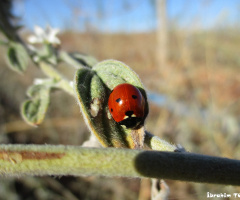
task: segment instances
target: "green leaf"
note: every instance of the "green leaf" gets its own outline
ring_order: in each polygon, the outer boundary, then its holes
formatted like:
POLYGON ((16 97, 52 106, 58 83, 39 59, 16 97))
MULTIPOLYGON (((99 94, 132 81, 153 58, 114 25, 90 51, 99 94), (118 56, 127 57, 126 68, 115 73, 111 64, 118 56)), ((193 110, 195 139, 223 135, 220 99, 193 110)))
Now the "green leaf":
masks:
POLYGON ((7 58, 6 56, 7 62, 8 64, 11 69, 20 73, 21 73, 25 71, 27 67, 29 58, 28 54, 24 47, 20 44, 18 43, 14 43, 12 41, 8 49, 7 54, 7 58))
POLYGON ((82 64, 84 66, 92 67, 93 66, 96 64, 97 64, 98 60, 97 62, 96 58, 92 57, 93 56, 77 53, 72 53, 68 55, 70 56, 78 62, 82 64))
MULTIPOLYGON (((84 118, 90 129, 92 133, 96 136, 103 146, 108 147, 113 147, 134 148, 133 139, 131 136, 131 130, 124 128, 115 122, 111 117, 110 113, 108 109, 108 98, 111 91, 114 87, 120 83, 127 82, 132 84, 139 88, 143 93, 146 98, 146 94, 140 81, 136 74, 128 67, 124 64, 118 61, 111 60, 107 60, 99 63, 91 69, 89 68, 84 68, 80 69, 76 72, 75 79, 75 88, 78 98, 80 107, 83 114, 84 118)), ((146 105, 147 111, 148 109, 148 105, 146 105)))
POLYGON ((50 91, 54 84, 47 80, 41 84, 33 85, 28 89, 27 93, 28 95, 31 99, 27 100, 22 104, 21 111, 23 117, 26 122, 33 126, 38 125, 42 122, 45 116, 50 100, 50 91))
POLYGON ((77 69, 84 67, 90 67, 90 68, 96 64, 97 64, 98 61, 93 57, 91 56, 78 53, 74 52, 75 53, 68 53, 64 51, 61 51, 59 57, 60 55, 60 59, 77 69))

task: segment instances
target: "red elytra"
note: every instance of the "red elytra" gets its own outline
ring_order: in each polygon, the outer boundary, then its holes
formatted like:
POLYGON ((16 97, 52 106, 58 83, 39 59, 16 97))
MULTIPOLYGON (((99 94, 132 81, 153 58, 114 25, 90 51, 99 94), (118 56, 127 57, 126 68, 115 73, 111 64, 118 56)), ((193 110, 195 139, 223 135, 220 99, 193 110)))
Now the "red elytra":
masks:
POLYGON ((134 128, 138 126, 144 120, 145 100, 140 91, 136 87, 132 85, 127 83, 123 83, 123 84, 118 85, 114 88, 109 97, 108 104, 109 110, 114 120, 119 123, 126 126, 128 128, 134 128))

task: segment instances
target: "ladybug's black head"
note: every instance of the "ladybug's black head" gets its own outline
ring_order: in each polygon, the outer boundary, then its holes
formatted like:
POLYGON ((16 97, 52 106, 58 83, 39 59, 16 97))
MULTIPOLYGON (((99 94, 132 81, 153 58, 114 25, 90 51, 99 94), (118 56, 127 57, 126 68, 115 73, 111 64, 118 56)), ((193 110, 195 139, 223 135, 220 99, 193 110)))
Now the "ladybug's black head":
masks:
POLYGON ((133 115, 133 111, 127 111, 126 114, 126 116, 130 116, 119 122, 120 125, 123 125, 127 127, 125 128, 137 129, 141 127, 142 125, 142 118, 136 117, 132 117, 133 115))

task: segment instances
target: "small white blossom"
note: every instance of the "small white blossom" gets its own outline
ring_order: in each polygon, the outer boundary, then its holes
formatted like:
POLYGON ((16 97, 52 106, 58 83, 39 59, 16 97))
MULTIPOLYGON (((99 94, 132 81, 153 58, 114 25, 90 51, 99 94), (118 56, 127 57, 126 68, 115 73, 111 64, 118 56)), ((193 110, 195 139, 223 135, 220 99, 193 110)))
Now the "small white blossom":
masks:
POLYGON ((74 85, 73 81, 70 81, 69 84, 73 89, 74 85))
POLYGON ((41 61, 40 60, 39 56, 35 55, 34 57, 33 55, 33 61, 37 63, 37 62, 41 61))
POLYGON ((49 26, 48 25, 44 31, 41 27, 37 26, 35 26, 34 29, 35 35, 33 35, 29 36, 28 41, 33 44, 40 43, 45 43, 56 44, 60 44, 60 40, 55 36, 59 33, 59 29, 56 29, 49 26))
POLYGON ((43 79, 37 78, 35 79, 34 80, 34 85, 38 85, 43 84, 45 80, 43 79))
POLYGON ((54 81, 50 78, 40 79, 42 78, 36 78, 35 80, 34 78, 33 84, 36 85, 46 85, 44 86, 51 85, 53 82, 54 81))

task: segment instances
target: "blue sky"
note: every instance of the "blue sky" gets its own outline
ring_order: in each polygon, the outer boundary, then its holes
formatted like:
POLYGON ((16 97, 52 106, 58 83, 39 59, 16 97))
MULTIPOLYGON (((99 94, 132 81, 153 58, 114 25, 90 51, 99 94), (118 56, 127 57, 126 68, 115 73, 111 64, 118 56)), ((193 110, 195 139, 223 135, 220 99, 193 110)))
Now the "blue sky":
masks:
MULTIPOLYGON (((156 28, 156 14, 154 4, 154 0, 15 0, 14 7, 14 13, 22 18, 21 23, 25 25, 28 29, 33 29, 34 25, 38 25, 44 27, 48 25, 62 29, 67 29, 85 31, 86 29, 102 31, 103 32, 142 32, 151 31, 156 28)), ((226 24, 236 24, 240 19, 240 0, 234 0, 228 1, 226 0, 167 0, 167 10, 169 21, 169 25, 177 24, 179 26, 185 28, 193 26, 204 27, 224 26, 226 24)))

